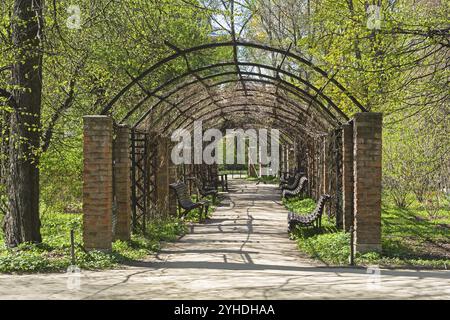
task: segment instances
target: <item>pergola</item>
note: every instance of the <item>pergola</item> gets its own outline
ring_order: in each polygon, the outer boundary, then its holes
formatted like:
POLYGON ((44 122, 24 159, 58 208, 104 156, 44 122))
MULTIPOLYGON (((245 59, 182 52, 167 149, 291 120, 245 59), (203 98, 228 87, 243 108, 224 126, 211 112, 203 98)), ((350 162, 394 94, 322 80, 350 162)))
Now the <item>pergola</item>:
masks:
POLYGON ((328 216, 335 216, 337 226, 348 231, 353 226, 356 233, 356 247, 358 251, 380 250, 381 174, 381 114, 368 112, 361 104, 335 77, 337 73, 324 70, 298 53, 290 46, 286 49, 235 40, 226 42, 215 42, 184 49, 166 43, 173 53, 136 75, 129 75, 130 81, 102 110, 101 115, 85 117, 84 221, 85 225, 84 241, 87 248, 110 249, 113 238, 129 240, 131 230, 145 229, 146 220, 160 216, 176 214, 176 202, 169 190, 169 184, 188 175, 216 175, 217 166, 197 165, 176 166, 170 161, 171 133, 181 128, 192 132, 195 121, 202 121, 203 129, 215 128, 222 130, 237 128, 274 128, 280 131, 281 172, 303 168, 308 178, 308 194, 316 199, 323 193, 332 194, 332 202, 327 208, 328 216))

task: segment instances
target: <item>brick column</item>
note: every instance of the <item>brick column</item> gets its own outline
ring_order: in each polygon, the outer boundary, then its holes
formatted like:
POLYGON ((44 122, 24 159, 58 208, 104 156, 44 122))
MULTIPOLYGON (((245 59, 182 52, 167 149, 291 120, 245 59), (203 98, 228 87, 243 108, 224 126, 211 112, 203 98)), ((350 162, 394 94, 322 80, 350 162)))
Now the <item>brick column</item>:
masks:
POLYGON ((84 229, 83 233, 84 247, 89 250, 93 249, 104 250, 111 250, 112 236, 112 205, 113 201, 112 160, 112 143, 113 135, 112 130, 113 126, 112 119, 107 116, 83 116, 84 126, 84 144, 83 148, 84 156, 83 187, 83 225, 84 229))
POLYGON ((353 128, 352 124, 344 124, 342 128, 342 154, 343 158, 342 165, 342 191, 343 195, 342 200, 343 227, 345 231, 349 231, 352 225, 353 209, 353 194, 354 190, 353 167, 353 128))
POLYGON ((353 132, 354 140, 354 198, 355 250, 362 253, 370 251, 381 251, 381 181, 382 123, 382 113, 356 113, 354 120, 353 132))
POLYGON ((127 126, 119 126, 117 130, 113 148, 113 152, 115 164, 114 177, 114 188, 117 206, 117 216, 116 229, 114 237, 115 240, 121 240, 126 241, 130 239, 131 235, 131 179, 130 172, 131 168, 130 151, 129 149, 130 145, 130 128, 127 126))

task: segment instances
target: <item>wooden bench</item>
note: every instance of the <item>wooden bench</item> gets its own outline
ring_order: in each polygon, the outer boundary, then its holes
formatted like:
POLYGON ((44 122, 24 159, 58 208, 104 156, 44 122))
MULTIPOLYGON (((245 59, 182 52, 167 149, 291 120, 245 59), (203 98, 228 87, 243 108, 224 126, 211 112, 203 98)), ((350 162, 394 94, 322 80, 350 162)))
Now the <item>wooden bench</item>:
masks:
POLYGON ((279 184, 280 188, 285 187, 283 186, 291 185, 296 181, 297 175, 300 175, 300 177, 305 175, 305 172, 297 169, 293 173, 288 171, 284 172, 281 172, 280 177, 280 182, 279 184))
POLYGON ((296 213, 292 212, 288 212, 288 232, 292 232, 297 225, 306 226, 306 227, 315 225, 317 228, 321 228, 321 220, 323 212, 326 202, 330 200, 331 196, 327 194, 321 195, 313 212, 307 215, 300 215, 296 213))
POLYGON ((282 192, 282 197, 293 197, 301 194, 305 192, 306 187, 308 179, 306 177, 302 177, 299 182, 297 186, 294 190, 287 189, 283 189, 282 192))
POLYGON ((193 202, 188 192, 188 189, 185 183, 181 182, 177 182, 169 185, 169 186, 176 194, 179 208, 184 210, 184 212, 180 212, 180 216, 184 218, 192 209, 200 208, 200 216, 199 220, 202 221, 202 215, 204 214, 206 219, 208 211, 209 206, 209 202, 204 200, 201 201, 193 202))
POLYGON ((199 178, 195 177, 187 177, 186 180, 188 180, 193 181, 202 199, 203 198, 211 195, 212 197, 212 202, 215 203, 216 198, 218 194, 218 192, 216 189, 210 188, 206 188, 204 184, 199 178))
POLYGON ((296 173, 294 177, 292 182, 290 183, 284 183, 280 185, 281 190, 283 193, 283 190, 293 190, 297 188, 299 183, 302 176, 300 173, 296 173))

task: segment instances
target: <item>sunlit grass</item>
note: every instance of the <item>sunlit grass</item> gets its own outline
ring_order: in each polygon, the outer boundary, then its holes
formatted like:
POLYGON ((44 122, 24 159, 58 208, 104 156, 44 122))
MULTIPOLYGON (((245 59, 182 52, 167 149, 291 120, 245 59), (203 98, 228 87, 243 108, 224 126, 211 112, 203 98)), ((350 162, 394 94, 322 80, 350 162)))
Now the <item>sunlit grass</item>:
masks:
POLYGON ((174 218, 154 221, 148 224, 146 234, 133 234, 130 241, 113 241, 111 252, 91 251, 87 252, 83 249, 82 234, 82 214, 51 214, 43 215, 41 232, 43 239, 42 244, 35 244, 25 243, 13 249, 7 249, 3 242, 3 235, 0 235, 0 272, 38 272, 61 271, 65 270, 71 265, 70 244, 70 230, 73 229, 75 234, 75 251, 76 265, 83 269, 102 269, 115 267, 119 264, 142 259, 159 250, 161 241, 174 241, 180 235, 185 233, 186 229, 183 223, 174 218))
MULTIPOLYGON (((387 267, 423 267, 447 269, 450 265, 450 211, 444 207, 439 212, 437 219, 431 219, 424 209, 417 203, 407 209, 399 209, 386 202, 382 210, 382 253, 371 252, 363 255, 356 254, 356 263, 360 265, 376 264, 387 267)), ((300 250, 328 265, 348 265, 350 250, 350 234, 336 228, 334 219, 324 215, 322 222, 323 227, 319 230, 314 228, 297 227, 292 236, 297 242, 300 250)), ((311 199, 303 199, 296 198, 283 201, 287 209, 302 214, 307 214, 315 208, 315 202, 311 199)))

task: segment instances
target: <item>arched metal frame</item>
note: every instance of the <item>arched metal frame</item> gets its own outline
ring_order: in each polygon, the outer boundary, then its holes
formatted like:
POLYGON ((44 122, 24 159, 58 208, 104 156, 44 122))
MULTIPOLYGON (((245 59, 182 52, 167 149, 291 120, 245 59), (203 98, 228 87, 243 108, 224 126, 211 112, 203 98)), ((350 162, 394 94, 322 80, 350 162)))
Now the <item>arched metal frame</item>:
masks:
MULTIPOLYGON (((160 133, 166 133, 179 128, 192 129, 195 120, 202 120, 206 128, 213 127, 227 129, 231 123, 263 128, 269 123, 281 132, 280 140, 284 144, 290 146, 299 141, 304 141, 308 149, 316 152, 315 142, 333 128, 339 127, 342 123, 348 121, 349 117, 325 91, 326 86, 333 86, 332 91, 348 98, 350 110, 366 111, 359 101, 339 82, 332 75, 288 49, 277 48, 261 44, 234 40, 230 41, 205 44, 186 49, 181 49, 169 44, 175 52, 156 63, 131 80, 103 109, 101 114, 114 114, 116 110, 123 113, 123 108, 117 107, 121 98, 137 90, 136 101, 119 122, 132 124, 132 149, 134 150, 140 141, 148 142, 146 137, 155 128, 161 129, 160 133), (233 61, 215 63, 194 68, 191 67, 188 55, 201 53, 208 50, 228 47, 233 49, 233 61), (238 48, 255 49, 282 55, 281 63, 276 66, 250 61, 238 61, 238 48), (148 88, 140 82, 152 78, 164 67, 168 67, 179 58, 184 59, 187 70, 152 88, 148 88), (307 68, 310 75, 309 79, 319 79, 320 88, 293 71, 282 69, 286 58, 292 59, 293 64, 307 68), (229 115, 239 116, 232 120, 229 115), (254 73, 255 68, 260 71, 254 73), (177 100, 171 101, 175 96, 177 100)), ((132 173, 132 188, 136 193, 136 182, 140 179, 148 179, 148 175, 155 172, 134 161, 133 168, 141 171, 132 173)), ((137 219, 137 208, 146 216, 146 201, 151 201, 146 195, 147 190, 141 190, 143 202, 142 210, 138 208, 135 193, 133 203, 133 218, 137 219)), ((135 149, 132 153, 132 158, 139 154, 135 149)), ((137 225, 133 219, 133 226, 137 225)))
POLYGON ((197 96, 200 93, 184 97, 183 102, 175 103, 168 102, 167 98, 176 93, 180 93, 184 89, 195 84, 202 84, 203 92, 207 91, 212 105, 216 103, 209 90, 212 87, 222 85, 229 82, 240 82, 244 91, 247 95, 245 81, 262 82, 276 86, 276 91, 288 89, 292 95, 295 91, 298 98, 308 103, 308 108, 312 106, 317 109, 321 109, 320 114, 326 113, 328 117, 327 121, 331 123, 333 127, 338 126, 342 120, 348 120, 348 116, 334 103, 332 99, 323 92, 325 86, 331 84, 347 97, 361 111, 366 111, 359 101, 340 83, 328 73, 311 62, 288 50, 255 43, 239 41, 226 41, 228 42, 209 43, 186 49, 179 49, 172 45, 169 46, 177 52, 161 60, 130 81, 103 109, 102 114, 110 113, 119 99, 133 87, 137 85, 147 96, 133 106, 121 122, 127 121, 149 98, 156 98, 160 100, 147 110, 133 126, 136 127, 159 105, 164 102, 170 105, 168 113, 178 108, 181 103, 189 104, 193 96, 197 96), (201 67, 193 70, 189 64, 188 55, 199 53, 205 50, 223 47, 238 48, 252 48, 283 55, 282 63, 276 67, 259 63, 247 62, 242 62, 235 56, 234 62, 224 62, 201 67), (149 77, 161 67, 170 63, 180 57, 185 60, 188 71, 169 80, 151 91, 144 88, 140 83, 144 78, 149 77), (321 88, 317 88, 310 82, 282 68, 282 64, 288 56, 300 65, 306 66, 314 73, 326 79, 326 84, 321 88), (183 84, 161 98, 157 93, 171 86, 178 81, 191 75, 196 79, 183 84), (261 73, 243 71, 240 67, 255 67, 276 72, 276 77, 261 73), (198 73, 206 71, 214 71, 214 69, 233 66, 236 70, 228 72, 217 72, 204 77, 199 76, 198 73), (239 75, 238 80, 221 81, 211 84, 204 83, 210 79, 223 77, 230 75, 239 75), (307 90, 282 79, 279 75, 283 75, 306 86, 307 90), (258 78, 244 78, 244 76, 253 76, 258 78))
MULTIPOLYGON (((294 111, 299 111, 297 115, 303 114, 310 118, 311 122, 313 122, 320 128, 324 129, 324 124, 319 124, 318 119, 313 119, 309 110, 304 108, 304 107, 294 100, 269 91, 257 90, 249 88, 245 88, 247 90, 239 89, 234 92, 246 92, 247 95, 242 96, 236 95, 232 98, 244 98, 253 97, 248 95, 249 92, 256 92, 261 95, 269 95, 278 100, 277 103, 282 102, 290 105, 294 111)), ((192 112, 198 105, 201 105, 200 109, 196 110, 196 112, 200 111, 220 102, 220 100, 208 102, 204 105, 201 104, 211 99, 209 97, 205 97, 190 104, 177 116, 177 119, 184 115, 188 111, 192 112)), ((174 111, 173 108, 168 108, 154 119, 153 120, 154 125, 158 124, 161 120, 166 118, 170 113, 174 111)), ((255 82, 273 85, 271 83, 263 80, 253 79, 243 79, 244 82, 255 82)), ((200 94, 196 90, 192 95, 182 100, 177 106, 177 110, 180 111, 180 105, 194 96, 200 94)), ((141 123, 149 114, 154 109, 149 109, 135 125, 135 127, 141 123)), ((237 82, 241 80, 231 80, 229 81, 223 81, 214 85, 218 85, 230 82, 237 82)), ((163 131, 169 129, 167 125, 163 131)), ((278 108, 275 104, 272 108, 278 108)), ((340 121, 334 124, 339 125, 340 121)), ((225 100, 223 96, 221 100, 225 100)), ((158 102, 155 106, 159 105, 158 102)))
MULTIPOLYGON (((337 107, 330 98, 323 94, 321 90, 310 84, 306 81, 290 73, 281 70, 280 73, 285 73, 294 79, 300 81, 305 84, 316 92, 316 97, 306 91, 280 78, 275 77, 260 73, 241 71, 241 75, 252 76, 259 77, 249 79, 245 78, 228 80, 222 81, 209 85, 208 88, 219 86, 231 82, 238 82, 243 83, 248 81, 276 85, 276 87, 284 90, 290 88, 289 92, 295 95, 301 100, 316 105, 332 119, 337 121, 337 117, 328 109, 322 101, 318 99, 318 96, 322 97, 344 120, 349 120, 346 114, 337 107)), ((153 109, 161 103, 166 102, 169 97, 180 91, 198 83, 198 79, 191 81, 183 84, 162 97, 156 97, 161 100, 156 105, 151 107, 133 126, 136 127, 146 118, 153 109)), ((134 108, 133 107, 121 121, 124 122, 155 93, 148 92, 146 97, 139 102, 134 108)), ((202 81, 230 75, 236 75, 236 71, 230 71, 209 75, 202 78, 202 81)), ((273 67, 260 64, 250 63, 241 63, 238 65, 250 65, 271 70, 273 70, 273 67)), ((214 68, 218 66, 231 65, 231 63, 222 63, 198 69, 196 70, 204 70, 214 68)), ((192 97, 187 95, 181 102, 175 104, 177 105, 187 101, 192 97)), ((164 88, 164 85, 154 90, 164 88)), ((191 75, 188 73, 183 74, 186 76, 191 75)), ((168 111, 173 110, 173 107, 168 109, 168 111)), ((206 91, 203 89, 199 91, 206 91)))

